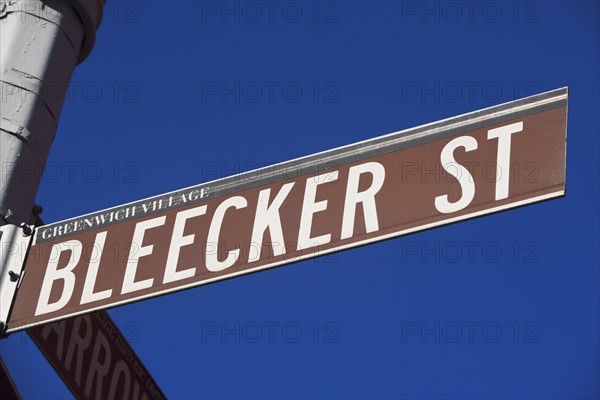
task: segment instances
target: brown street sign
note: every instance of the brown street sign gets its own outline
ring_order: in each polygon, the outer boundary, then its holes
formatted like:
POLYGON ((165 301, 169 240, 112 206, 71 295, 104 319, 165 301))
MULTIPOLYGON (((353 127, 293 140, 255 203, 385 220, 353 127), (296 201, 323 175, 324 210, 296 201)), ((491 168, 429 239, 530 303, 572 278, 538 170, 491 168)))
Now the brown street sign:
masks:
MULTIPOLYGON (((161 400, 166 398, 119 328, 105 310, 33 327, 27 330, 29 336, 72 393, 75 398, 83 400, 108 398, 115 399, 161 400)), ((40 217, 36 216, 35 226, 40 227, 44 225, 40 217)))
POLYGON ((118 399, 161 400, 166 398, 156 383, 107 312, 100 311, 28 329, 29 335, 72 393, 76 399, 118 399))
POLYGON ((566 174, 567 87, 556 90, 249 172, 44 226, 37 229, 25 263, 24 272, 8 321, 8 332, 225 279, 357 246, 564 195, 566 174))

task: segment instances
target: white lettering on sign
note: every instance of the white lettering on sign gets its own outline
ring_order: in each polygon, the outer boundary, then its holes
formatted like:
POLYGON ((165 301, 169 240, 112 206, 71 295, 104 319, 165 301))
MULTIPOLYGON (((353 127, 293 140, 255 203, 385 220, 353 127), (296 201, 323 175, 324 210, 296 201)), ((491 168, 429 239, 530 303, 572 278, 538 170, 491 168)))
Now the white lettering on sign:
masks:
POLYGON ((35 315, 43 314, 59 310, 65 306, 71 298, 75 285, 75 276, 72 271, 80 260, 83 248, 82 243, 76 240, 71 240, 57 244, 53 246, 38 300, 35 315), (54 281, 60 279, 64 281, 63 290, 59 299, 53 303, 50 303, 50 297, 54 281), (62 268, 58 269, 58 264, 61 258, 62 253, 69 251, 70 255, 67 264, 62 268))
POLYGON ((450 202, 447 195, 439 196, 435 198, 435 205, 437 210, 442 213, 451 213, 459 211, 467 207, 471 202, 475 195, 475 186, 472 175, 467 169, 455 161, 454 156, 454 150, 462 146, 467 152, 476 150, 478 146, 476 139, 470 136, 464 136, 453 139, 442 150, 440 159, 444 169, 459 181, 462 191, 462 195, 460 199, 455 202, 450 202))
POLYGON ((277 194, 269 206, 268 204, 271 191, 270 187, 260 191, 259 196, 255 219, 254 221, 248 262, 255 262, 260 259, 264 233, 268 228, 273 249, 273 255, 277 256, 285 254, 285 246, 275 246, 275 243, 283 244, 284 240, 279 210, 295 183, 293 182, 284 185, 277 194))
POLYGON ((378 219, 376 209, 375 196, 382 187, 385 179, 385 168, 380 163, 374 162, 370 162, 356 166, 350 168, 345 200, 344 211, 342 225, 341 239, 346 239, 352 237, 354 233, 355 217, 356 209, 359 203, 362 204, 365 224, 367 233, 373 232, 379 229, 378 219), (372 182, 369 188, 361 192, 358 191, 360 178, 364 173, 369 173, 372 177, 372 182))
POLYGON ((167 260, 163 283, 167 283, 188 278, 193 277, 196 270, 195 265, 184 270, 177 271, 179 256, 181 248, 193 243, 195 238, 195 234, 185 235, 184 234, 185 225, 188 219, 200 216, 206 214, 207 205, 204 205, 197 207, 177 213, 167 260))
MULTIPOLYGON (((476 139, 470 136, 463 136, 451 140, 442 150, 440 159, 443 166, 446 171, 457 179, 461 187, 462 195, 460 199, 455 202, 450 202, 447 195, 442 195, 435 198, 435 206, 438 211, 442 213, 453 213, 465 209, 471 202, 475 195, 475 185, 473 177, 469 171, 455 160, 454 155, 454 151, 460 147, 464 148, 466 152, 474 151, 479 147, 476 139)), ((508 198, 509 188, 511 142, 512 134, 523 131, 523 121, 488 130, 487 140, 494 139, 498 139, 496 188, 495 197, 496 201, 508 198)))
POLYGON ((240 249, 231 250, 224 261, 218 261, 218 251, 220 231, 226 212, 229 208, 241 209, 247 207, 247 202, 245 198, 240 196, 235 196, 226 200, 219 205, 216 210, 210 225, 208 236, 208 242, 216 244, 215 251, 207 251, 206 258, 206 266, 209 271, 214 272, 220 271, 231 267, 236 261, 239 255, 240 249))
POLYGON ((326 234, 316 237, 311 237, 311 233, 314 214, 323 211, 327 209, 328 200, 316 201, 317 186, 338 180, 338 170, 331 173, 326 173, 312 178, 308 178, 306 182, 306 186, 302 208, 299 232, 298 237, 297 249, 301 250, 329 243, 331 239, 331 234, 326 234))
POLYGON ((72 220, 59 225, 54 225, 47 228, 41 228, 41 238, 45 240, 62 236, 68 234, 101 227, 105 225, 123 221, 156 211, 164 210, 194 201, 208 197, 209 193, 209 188, 206 187, 198 189, 194 189, 178 194, 170 194, 160 199, 136 205, 130 205, 102 213, 98 213, 75 220, 72 220))
POLYGON ((523 121, 493 129, 488 131, 488 139, 498 138, 497 165, 496 191, 495 198, 496 201, 508 198, 509 192, 510 155, 511 151, 511 142, 512 134, 523 131, 523 121))
POLYGON ((151 287, 153 283, 153 279, 151 278, 141 281, 135 282, 135 277, 140 256, 141 257, 146 256, 152 253, 154 246, 151 244, 144 247, 142 244, 146 230, 164 225, 166 218, 167 217, 164 216, 137 223, 135 229, 131 246, 130 253, 127 264, 121 293, 127 293, 136 291, 151 287))
MULTIPOLYGON (((347 177, 341 177, 339 170, 332 168, 325 173, 304 178, 303 184, 297 181, 287 182, 277 190, 272 187, 260 189, 253 200, 247 194, 229 197, 210 207, 206 204, 138 222, 134 226, 128 259, 121 276, 123 281, 115 280, 113 287, 96 287, 96 282, 103 271, 105 244, 110 231, 96 233, 93 255, 87 263, 80 304, 92 303, 109 299, 115 291, 125 294, 146 290, 160 284, 167 284, 193 278, 202 273, 223 271, 238 265, 256 263, 268 257, 281 256, 292 250, 286 244, 293 243, 294 251, 300 251, 331 243, 333 235, 341 240, 353 238, 364 220, 364 233, 370 234, 380 230, 380 219, 378 215, 378 197, 386 183, 386 169, 382 163, 370 161, 348 167, 347 177), (158 229, 166 224, 168 218, 174 218, 172 232, 166 232, 165 239, 170 240, 163 270, 157 275, 154 270, 151 278, 138 270, 139 259, 152 256, 155 243, 144 243, 147 230, 158 229), (248 236, 235 243, 230 243, 231 227, 227 233, 229 242, 221 240, 224 224, 228 226, 242 216, 248 217, 248 204, 256 204, 248 236), (204 265, 190 261, 180 266, 182 248, 194 245, 204 253, 204 265), (199 243, 201 235, 192 219, 210 218, 207 236, 199 243), (289 217, 299 226, 291 232, 285 229, 289 217), (285 201, 299 205, 291 217, 285 201), (263 241, 267 233, 270 239, 266 244, 272 251, 263 251, 263 241), (336 192, 335 208, 330 207, 330 194, 336 192), (292 191, 302 188, 304 192, 291 195, 292 191), (335 188, 331 185, 340 185, 346 182, 344 188, 335 188), (318 233, 313 232, 313 226, 319 225, 318 233), (362 221, 357 221, 362 212, 362 221)), ((52 245, 54 256, 49 260, 43 280, 35 315, 58 311, 70 302, 76 286, 74 268, 85 268, 82 258, 82 243, 75 239, 52 245)), ((456 161, 456 152, 478 152, 478 140, 471 136, 460 136, 451 140, 441 149, 439 158, 445 171, 455 178, 460 188, 460 197, 451 200, 448 194, 436 195, 430 208, 442 214, 454 213, 465 209, 472 203, 476 193, 475 181, 468 169, 456 161)), ((486 140, 497 140, 495 201, 506 199, 509 194, 509 173, 512 135, 523 130, 523 121, 488 130, 486 140)), ((185 193, 147 202, 141 206, 143 213, 197 200, 205 194, 196 189, 185 193)), ((124 208, 110 218, 125 218, 135 212, 135 208, 124 208)), ((119 379, 126 379, 126 372, 119 370, 114 375, 119 379)), ((103 367, 98 365, 97 375, 102 377, 103 367)), ((391 180, 393 185, 402 184, 395 180, 391 180)), ((61 224, 57 229, 68 229, 61 224)))
POLYGON ((93 249, 96 253, 93 252, 90 258, 90 262, 84 285, 81 301, 81 304, 88 303, 108 298, 112 295, 112 289, 108 289, 103 291, 94 293, 94 289, 102 256, 107 233, 106 231, 97 234, 93 249))

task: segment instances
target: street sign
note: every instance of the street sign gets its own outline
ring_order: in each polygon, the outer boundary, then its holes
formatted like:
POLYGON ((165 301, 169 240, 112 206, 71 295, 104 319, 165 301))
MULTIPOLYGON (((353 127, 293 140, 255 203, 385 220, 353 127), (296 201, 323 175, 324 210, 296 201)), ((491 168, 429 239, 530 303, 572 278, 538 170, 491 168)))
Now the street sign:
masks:
MULTIPOLYGON (((30 337, 69 389, 75 398, 84 400, 105 398, 123 399, 161 400, 166 398, 129 343, 129 339, 136 340, 137 330, 135 324, 127 324, 123 327, 127 335, 133 335, 127 339, 105 310, 95 312, 39 326, 35 326, 27 330, 30 337)), ((36 228, 45 225, 37 214, 35 224, 36 228)))
POLYGON ((37 229, 25 263, 24 272, 8 322, 8 332, 209 283, 345 249, 564 195, 566 174, 566 134, 568 90, 564 88, 290 161, 44 226, 37 229))
POLYGON ((105 311, 100 311, 28 329, 29 335, 72 393, 76 399, 104 399, 161 400, 166 398, 117 326, 105 311))

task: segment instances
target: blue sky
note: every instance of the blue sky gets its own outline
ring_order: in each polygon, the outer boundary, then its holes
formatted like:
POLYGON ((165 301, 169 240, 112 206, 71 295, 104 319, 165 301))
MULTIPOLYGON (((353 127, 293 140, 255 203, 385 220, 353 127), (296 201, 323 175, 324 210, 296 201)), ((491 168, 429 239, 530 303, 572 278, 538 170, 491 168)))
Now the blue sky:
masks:
MULTIPOLYGON (((37 200, 48 223, 317 152, 568 85, 569 99, 566 197, 378 243, 109 310, 168 398, 525 398, 590 399, 599 397, 599 124, 599 3, 594 1, 513 2, 311 1, 271 2, 139 1, 108 1, 93 53, 75 71, 37 200), (457 326, 463 335, 454 341, 457 326)), ((25 334, 17 333, 0 343, 1 353, 24 398, 70 398, 69 392, 25 334)))

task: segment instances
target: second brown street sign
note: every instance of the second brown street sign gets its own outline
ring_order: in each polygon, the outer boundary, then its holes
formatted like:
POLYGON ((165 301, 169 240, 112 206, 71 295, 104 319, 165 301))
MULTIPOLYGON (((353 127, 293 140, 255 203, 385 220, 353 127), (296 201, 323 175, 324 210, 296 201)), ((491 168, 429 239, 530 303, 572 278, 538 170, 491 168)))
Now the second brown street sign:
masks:
POLYGON ((302 158, 41 227, 37 230, 25 264, 24 273, 9 320, 8 332, 59 319, 209 283, 372 242, 564 195, 566 159, 567 88, 564 88, 302 158))
POLYGON ((30 336, 77 400, 97 399, 165 400, 165 396, 108 313, 103 310, 71 318, 28 329, 30 336))

